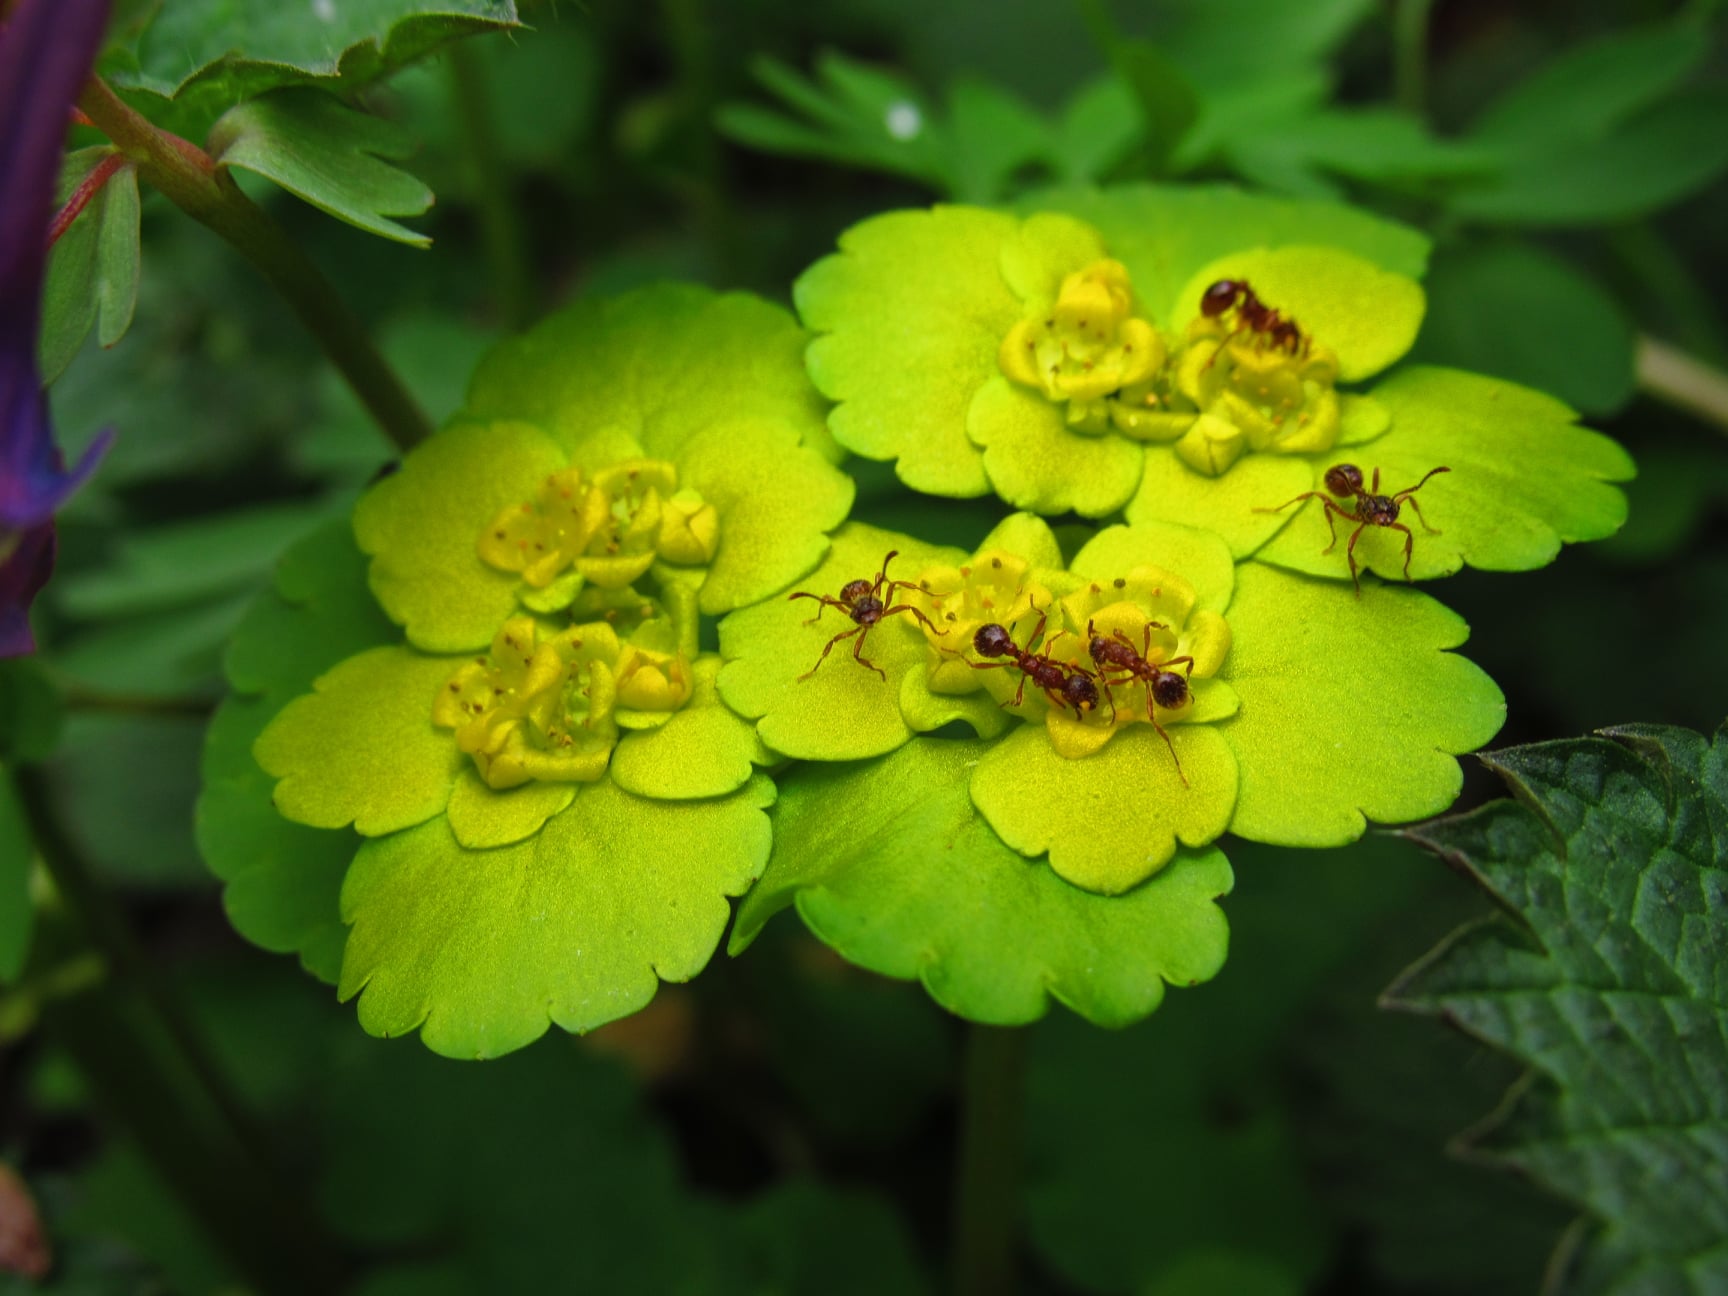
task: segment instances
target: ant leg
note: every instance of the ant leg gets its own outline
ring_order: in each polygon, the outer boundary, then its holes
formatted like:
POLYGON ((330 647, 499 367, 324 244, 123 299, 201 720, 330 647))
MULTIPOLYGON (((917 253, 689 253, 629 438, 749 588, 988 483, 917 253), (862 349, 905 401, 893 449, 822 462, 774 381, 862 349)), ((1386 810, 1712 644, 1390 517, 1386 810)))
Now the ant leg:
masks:
POLYGON ((1374 494, 1378 494, 1379 490, 1381 475, 1380 467, 1376 467, 1373 471, 1373 475, 1369 493, 1374 494))
POLYGON ((1025 685, 1030 676, 1025 673, 1023 668, 1020 683, 1015 695, 1012 705, 1017 707, 1023 704, 1023 697, 1025 685))
POLYGON ((1409 528, 1399 523, 1391 523, 1389 528, 1403 532, 1406 537, 1404 544, 1405 554, 1403 568, 1404 577, 1407 582, 1411 580, 1409 569, 1413 551, 1413 534, 1409 528))
POLYGON ((1418 501, 1404 492, 1404 498, 1398 502, 1407 503, 1415 510, 1427 533, 1434 535, 1444 534, 1440 530, 1433 528, 1428 524, 1418 501))
POLYGON ((1187 663, 1186 676, 1191 680, 1194 660, 1191 656, 1180 656, 1158 664, 1161 669, 1170 669, 1182 663, 1187 663))
POLYGON ((923 612, 910 604, 902 604, 886 608, 882 614, 883 617, 896 613, 905 612, 911 613, 915 619, 933 634, 942 635, 947 632, 939 631, 923 612))
POLYGON ((885 583, 892 589, 893 583, 888 581, 887 571, 892 559, 898 555, 898 550, 891 550, 884 558, 883 563, 872 584, 871 591, 873 596, 880 598, 885 583))
POLYGON ((1270 514, 1279 512, 1293 504, 1311 497, 1327 498, 1324 492, 1318 491, 1309 491, 1299 495, 1274 508, 1266 508, 1256 507, 1253 511, 1257 513, 1265 513, 1270 514))
MULTIPOLYGON (((1328 524, 1330 541, 1327 547, 1321 551, 1323 554, 1331 552, 1335 547, 1337 542, 1334 515, 1353 521, 1358 520, 1354 513, 1346 512, 1329 498, 1323 497, 1324 513, 1328 524)), ((1354 539, 1350 546, 1354 547, 1354 539)))
POLYGON ((860 626, 840 633, 831 638, 825 646, 815 665, 807 672, 797 678, 799 683, 813 676, 827 657, 836 643, 860 634, 864 628, 860 626))
POLYGON ((1354 555, 1356 544, 1368 524, 1363 521, 1353 534, 1347 547, 1347 554, 1350 570, 1355 588, 1356 597, 1360 598, 1361 591, 1358 568, 1354 555))
POLYGON ((853 654, 855 661, 877 673, 885 683, 887 679, 886 673, 869 661, 861 657, 861 649, 867 638, 868 627, 860 627, 861 632, 854 643, 853 654))
POLYGON ((818 601, 820 606, 817 615, 800 624, 809 625, 818 623, 829 606, 841 606, 838 601, 826 596, 803 591, 798 591, 788 595, 788 601, 800 598, 808 598, 818 601))
MULTIPOLYGON (((1149 715, 1150 722, 1166 743, 1179 777, 1184 787, 1190 786, 1181 766, 1179 758, 1175 752, 1173 743, 1169 733, 1153 716, 1149 715)), ((1149 694, 1149 712, 1152 706, 1149 694)))

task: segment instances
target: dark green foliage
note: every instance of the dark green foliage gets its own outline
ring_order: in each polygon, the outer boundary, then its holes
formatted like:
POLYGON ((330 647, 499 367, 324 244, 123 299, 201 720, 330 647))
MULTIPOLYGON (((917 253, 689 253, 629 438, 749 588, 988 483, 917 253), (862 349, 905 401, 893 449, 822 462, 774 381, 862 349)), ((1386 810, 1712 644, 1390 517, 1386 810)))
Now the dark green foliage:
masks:
POLYGON ((1438 1015, 1523 1060, 1533 1069, 1493 1117, 1465 1138, 1471 1154, 1522 1172, 1587 1210, 1596 1227, 1573 1255, 1564 1255, 1571 1290, 1711 1292, 1728 1280, 1728 1032, 1728 996, 1723 981, 1728 955, 1728 733, 1709 740, 1687 730, 1629 725, 1592 738, 1506 749, 1487 759, 1518 798, 1403 833, 1469 873, 1510 912, 1463 928, 1403 976, 1386 996, 1391 1005, 1438 1015))

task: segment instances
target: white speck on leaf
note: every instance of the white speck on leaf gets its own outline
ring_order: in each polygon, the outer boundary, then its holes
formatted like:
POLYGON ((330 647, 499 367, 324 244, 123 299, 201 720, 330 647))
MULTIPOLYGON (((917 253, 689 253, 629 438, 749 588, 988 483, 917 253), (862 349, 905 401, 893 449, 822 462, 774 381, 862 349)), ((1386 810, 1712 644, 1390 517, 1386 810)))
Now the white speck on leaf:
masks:
POLYGON ((899 101, 889 106, 885 115, 885 126, 890 136, 897 140, 905 141, 916 137, 923 128, 922 114, 916 105, 907 101, 899 101))
POLYGON ((337 16, 334 0, 311 0, 311 5, 314 16, 320 20, 327 23, 334 22, 337 16))

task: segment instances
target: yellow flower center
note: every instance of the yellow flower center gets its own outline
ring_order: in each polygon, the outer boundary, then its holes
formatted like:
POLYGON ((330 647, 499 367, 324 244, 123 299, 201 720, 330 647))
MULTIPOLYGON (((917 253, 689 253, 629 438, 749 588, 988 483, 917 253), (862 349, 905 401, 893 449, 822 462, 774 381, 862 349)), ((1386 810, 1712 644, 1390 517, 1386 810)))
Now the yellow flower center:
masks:
POLYGON ((458 748, 469 755, 487 785, 501 790, 532 781, 593 782, 604 774, 622 722, 639 726, 645 719, 627 712, 672 713, 689 700, 693 685, 689 664, 681 653, 659 653, 620 640, 611 625, 599 621, 552 632, 530 616, 511 617, 494 639, 489 655, 463 664, 433 703, 432 723, 454 731, 458 748))
POLYGON ((1102 260, 1065 277, 1053 304, 1037 303, 1035 311, 1012 328, 999 349, 999 365, 1009 380, 1041 391, 1051 401, 1067 404, 1066 421, 1076 432, 1103 433, 1112 427, 1116 406, 1126 390, 1132 402, 1143 406, 1146 393, 1141 390, 1164 367, 1165 348, 1152 324, 1136 316, 1128 270, 1115 260, 1102 260))
POLYGON ((696 491, 678 489, 676 466, 663 460, 640 459, 621 462, 589 474, 574 466, 549 475, 532 500, 506 509, 480 533, 478 554, 489 566, 519 574, 533 590, 546 590, 557 582, 567 584, 570 597, 585 583, 609 589, 622 589, 643 575, 656 560, 687 566, 709 563, 719 547, 719 514, 696 491))

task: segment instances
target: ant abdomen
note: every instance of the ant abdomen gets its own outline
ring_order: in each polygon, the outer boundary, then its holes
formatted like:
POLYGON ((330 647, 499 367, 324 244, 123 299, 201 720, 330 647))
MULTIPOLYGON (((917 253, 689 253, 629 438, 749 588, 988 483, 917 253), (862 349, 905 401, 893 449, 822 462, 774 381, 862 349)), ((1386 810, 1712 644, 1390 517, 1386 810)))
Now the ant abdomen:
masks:
POLYGON ((1324 477, 1324 483, 1328 491, 1339 498, 1349 498, 1363 492, 1364 479, 1361 469, 1354 464, 1340 463, 1326 470, 1324 477))

